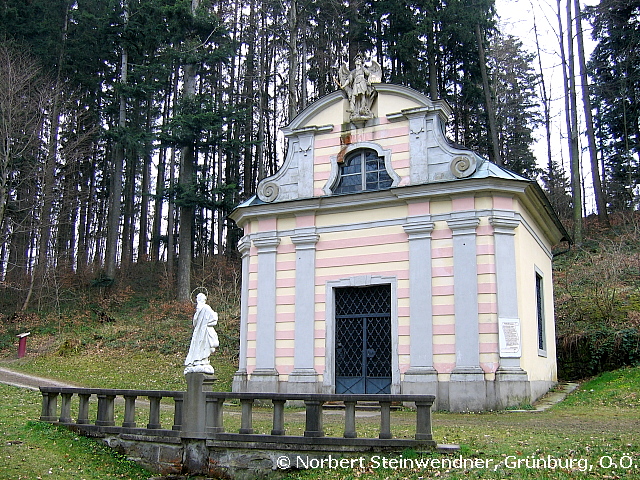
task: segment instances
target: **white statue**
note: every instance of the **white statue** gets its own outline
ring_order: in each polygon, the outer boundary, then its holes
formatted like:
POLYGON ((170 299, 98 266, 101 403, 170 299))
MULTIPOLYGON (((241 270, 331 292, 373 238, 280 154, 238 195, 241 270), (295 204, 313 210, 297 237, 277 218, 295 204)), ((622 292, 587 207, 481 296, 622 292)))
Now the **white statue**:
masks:
POLYGON ((197 372, 202 373, 213 374, 214 370, 209 361, 209 357, 219 345, 218 335, 213 327, 217 324, 218 318, 217 314, 206 302, 207 296, 203 293, 199 293, 196 298, 197 302, 196 311, 193 317, 193 325, 194 329, 188 354, 184 363, 185 365, 184 374, 197 372))
POLYGON ((338 84, 347 94, 350 105, 350 121, 363 121, 371 119, 375 116, 371 109, 377 93, 372 84, 381 82, 382 76, 382 70, 379 64, 373 59, 370 66, 365 66, 362 57, 359 53, 354 60, 355 66, 354 70, 349 71, 347 64, 345 63, 341 66, 338 72, 339 80, 338 84))

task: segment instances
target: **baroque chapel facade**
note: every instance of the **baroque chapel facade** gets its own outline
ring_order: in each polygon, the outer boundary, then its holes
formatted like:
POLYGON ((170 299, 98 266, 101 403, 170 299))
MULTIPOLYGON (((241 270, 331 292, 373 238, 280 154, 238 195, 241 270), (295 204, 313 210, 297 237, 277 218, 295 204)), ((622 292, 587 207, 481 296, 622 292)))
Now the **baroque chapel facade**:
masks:
POLYGON ((436 408, 454 411, 478 411, 531 403, 556 383, 555 333, 552 284, 552 246, 569 239, 539 185, 446 140, 445 125, 452 111, 444 100, 435 101, 407 87, 380 83, 362 103, 367 109, 354 112, 352 91, 337 91, 310 105, 283 130, 288 142, 288 155, 278 173, 260 182, 257 195, 237 207, 230 217, 245 231, 239 245, 242 256, 242 289, 239 369, 234 377, 233 390, 258 392, 397 393, 436 395, 436 408))

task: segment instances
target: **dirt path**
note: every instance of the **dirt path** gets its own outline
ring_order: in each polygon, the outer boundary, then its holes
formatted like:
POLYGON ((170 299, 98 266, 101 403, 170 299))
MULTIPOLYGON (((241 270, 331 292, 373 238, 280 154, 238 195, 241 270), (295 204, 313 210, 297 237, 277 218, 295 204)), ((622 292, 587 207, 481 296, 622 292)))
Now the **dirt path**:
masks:
POLYGON ((38 390, 40 386, 48 386, 71 387, 77 386, 58 381, 35 376, 18 372, 2 367, 0 367, 0 383, 32 390, 38 390))

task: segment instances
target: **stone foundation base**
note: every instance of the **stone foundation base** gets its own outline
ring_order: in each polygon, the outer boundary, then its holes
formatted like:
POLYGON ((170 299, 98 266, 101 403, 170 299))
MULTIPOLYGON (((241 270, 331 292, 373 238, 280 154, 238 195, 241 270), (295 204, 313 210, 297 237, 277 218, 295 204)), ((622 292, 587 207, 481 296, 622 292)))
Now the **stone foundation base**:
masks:
POLYGON ((246 390, 244 391, 255 393, 277 393, 281 391, 279 387, 280 382, 278 372, 274 369, 265 369, 263 370, 255 370, 248 378, 246 382, 246 390))
MULTIPOLYGON (((406 372, 400 387, 399 394, 423 394, 436 396, 434 410, 457 412, 488 411, 498 410, 530 404, 543 395, 557 383, 553 381, 529 381, 525 371, 497 371, 494 380, 486 380, 483 373, 469 371, 452 373, 450 381, 439 381, 435 372, 406 372)), ((278 381, 272 378, 268 384, 274 388, 268 391, 263 377, 249 378, 245 381, 233 383, 233 392, 321 393, 335 393, 323 388, 322 382, 304 381, 278 381)))

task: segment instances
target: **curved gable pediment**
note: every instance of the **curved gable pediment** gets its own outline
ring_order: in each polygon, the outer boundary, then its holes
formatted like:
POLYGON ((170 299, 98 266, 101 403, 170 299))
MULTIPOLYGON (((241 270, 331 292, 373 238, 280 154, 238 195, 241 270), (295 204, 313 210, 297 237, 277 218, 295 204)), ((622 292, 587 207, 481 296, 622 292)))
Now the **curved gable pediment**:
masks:
POLYGON ((258 198, 264 202, 279 202, 330 195, 336 182, 339 160, 346 153, 358 148, 369 148, 379 152, 384 161, 386 171, 393 180, 391 188, 435 182, 450 181, 471 176, 483 160, 471 151, 453 145, 445 138, 444 127, 451 114, 451 109, 445 100, 434 100, 406 86, 390 84, 375 84, 376 96, 372 106, 373 118, 357 122, 349 120, 349 100, 341 89, 318 100, 303 110, 282 130, 288 142, 287 156, 283 165, 276 174, 261 181, 258 187, 258 198))

